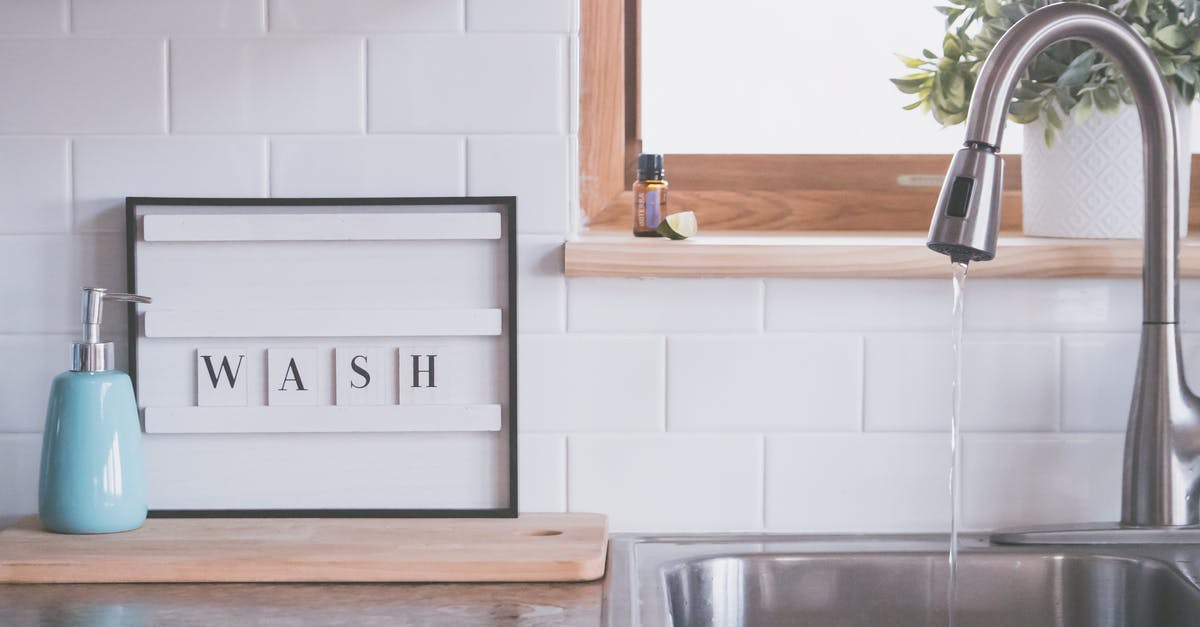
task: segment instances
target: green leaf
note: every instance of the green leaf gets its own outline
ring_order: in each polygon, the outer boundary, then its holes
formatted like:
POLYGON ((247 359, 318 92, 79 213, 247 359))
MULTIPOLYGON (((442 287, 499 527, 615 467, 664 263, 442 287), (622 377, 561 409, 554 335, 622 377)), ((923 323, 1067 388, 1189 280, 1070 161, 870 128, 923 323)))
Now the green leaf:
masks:
POLYGON ((1000 8, 1001 14, 1006 18, 1014 22, 1018 21, 1025 16, 1028 12, 1020 3, 1013 3, 1001 6, 1000 8))
POLYGON ((910 68, 916 69, 921 67, 925 62, 921 59, 910 57, 904 55, 896 54, 895 56, 900 59, 903 64, 910 68))
POLYGON ((1084 124, 1092 115, 1094 111, 1093 104, 1093 94, 1091 92, 1081 95, 1079 102, 1072 111, 1072 117, 1076 124, 1084 124))
POLYGON ((1044 140, 1048 148, 1052 148, 1054 143, 1056 134, 1055 129, 1048 125, 1046 125, 1044 131, 1044 140))
POLYGON ((1157 30, 1154 34, 1154 38, 1169 48, 1176 49, 1187 47, 1189 43, 1189 37, 1183 26, 1179 24, 1171 24, 1161 29, 1157 30))
POLYGON ((1196 67, 1190 64, 1181 64, 1177 66, 1176 74, 1184 83, 1191 85, 1195 85, 1200 78, 1197 73, 1196 67))
POLYGON ((962 123, 966 118, 967 113, 965 112, 956 113, 943 116, 943 118, 939 121, 945 126, 951 126, 962 123))
POLYGON ((948 76, 946 81, 942 81, 945 89, 947 100, 956 103, 961 103, 965 106, 967 99, 966 81, 962 75, 955 73, 948 76))
POLYGON ((926 86, 928 79, 915 79, 903 78, 901 79, 890 79, 902 93, 909 94, 917 94, 922 88, 926 86))
POLYGON ((1055 108, 1052 103, 1050 105, 1045 107, 1042 112, 1044 121, 1046 122, 1048 126, 1056 129, 1060 129, 1063 127, 1063 123, 1055 108))
POLYGON ((1001 16, 1001 6, 999 0, 984 0, 983 7, 985 14, 991 17, 1001 16))
POLYGON ((945 57, 956 61, 962 56, 962 47, 961 43, 953 33, 947 33, 943 41, 943 49, 945 57))
POLYGON ((1121 100, 1115 88, 1109 85, 1096 90, 1092 92, 1093 97, 1096 107, 1100 112, 1108 114, 1116 113, 1120 108, 1121 100))
POLYGON ((935 60, 939 57, 933 52, 927 48, 922 50, 922 54, 925 58, 931 60, 935 60))
POLYGON ((1078 87, 1084 84, 1091 74, 1093 63, 1098 53, 1093 49, 1088 49, 1074 58, 1069 64, 1059 77, 1056 83, 1059 87, 1067 88, 1078 87))
POLYGON ((902 106, 902 110, 913 110, 918 108, 925 104, 925 100, 919 100, 910 104, 902 106))
POLYGON ((1148 10, 1149 0, 1132 0, 1131 7, 1132 12, 1138 19, 1145 20, 1147 11, 1148 10))
POLYGON ((1009 112, 1010 116, 1014 122, 1022 124, 1028 124, 1038 119, 1041 107, 1038 102, 1030 101, 1014 101, 1009 108, 1009 112))

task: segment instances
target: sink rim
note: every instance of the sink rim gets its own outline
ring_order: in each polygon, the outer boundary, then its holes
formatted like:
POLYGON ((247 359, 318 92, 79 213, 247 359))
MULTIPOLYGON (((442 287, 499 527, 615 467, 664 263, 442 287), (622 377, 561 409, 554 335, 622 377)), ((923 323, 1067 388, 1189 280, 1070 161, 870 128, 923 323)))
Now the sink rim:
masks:
MULTIPOLYGON (((610 627, 636 625, 655 627, 672 624, 651 612, 648 618, 644 607, 648 589, 657 592, 654 597, 665 600, 665 568, 683 566, 706 560, 775 555, 802 558, 829 558, 871 555, 904 555, 947 556, 949 537, 947 533, 810 534, 760 532, 613 534, 610 540, 609 571, 605 581, 601 624, 610 627)), ((1101 558, 1131 561, 1141 566, 1164 567, 1200 595, 1200 544, 1176 545, 1159 544, 1117 545, 1044 544, 1034 545, 1005 545, 991 543, 987 532, 960 534, 959 555, 1024 555, 1033 558, 1101 558)))

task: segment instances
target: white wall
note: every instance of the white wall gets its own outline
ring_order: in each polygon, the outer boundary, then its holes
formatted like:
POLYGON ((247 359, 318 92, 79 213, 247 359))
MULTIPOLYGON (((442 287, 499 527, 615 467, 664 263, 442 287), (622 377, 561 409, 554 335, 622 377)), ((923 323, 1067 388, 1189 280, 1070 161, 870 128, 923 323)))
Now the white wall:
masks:
MULTIPOLYGON (((930 530, 946 526, 949 281, 563 279, 561 248, 574 204, 576 6, 571 0, 270 0, 76 0, 72 3, 0 0, 0 417, 0 517, 34 512, 41 425, 49 379, 67 366, 67 348, 75 329, 80 284, 124 285, 121 206, 124 195, 396 195, 519 194, 521 216, 521 499, 523 510, 607 511, 616 529, 930 530)), ((969 288, 963 507, 968 527, 1116 518, 1124 414, 1132 381, 1140 292, 1134 281, 975 281, 969 288)), ((1200 312, 1200 288, 1185 286, 1185 316, 1200 312)))
MULTIPOLYGON (((942 128, 928 113, 901 109, 916 98, 899 92, 889 80, 911 72, 894 55, 919 56, 923 47, 941 53, 946 18, 934 10, 936 0, 874 0, 807 2, 788 0, 642 0, 642 131, 645 150, 666 153, 883 153, 951 153, 963 144, 963 126, 942 128)), ((1003 151, 1019 154, 1025 141, 1018 125, 1005 135, 1003 151)))

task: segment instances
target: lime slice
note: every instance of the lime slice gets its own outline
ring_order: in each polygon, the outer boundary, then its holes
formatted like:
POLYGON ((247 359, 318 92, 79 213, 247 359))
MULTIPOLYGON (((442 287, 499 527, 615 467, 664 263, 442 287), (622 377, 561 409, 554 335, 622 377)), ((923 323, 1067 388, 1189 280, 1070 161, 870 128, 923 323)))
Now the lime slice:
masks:
POLYGON ((656 230, 660 234, 674 240, 681 240, 695 235, 698 229, 698 225, 694 212, 688 211, 668 215, 658 226, 656 230))

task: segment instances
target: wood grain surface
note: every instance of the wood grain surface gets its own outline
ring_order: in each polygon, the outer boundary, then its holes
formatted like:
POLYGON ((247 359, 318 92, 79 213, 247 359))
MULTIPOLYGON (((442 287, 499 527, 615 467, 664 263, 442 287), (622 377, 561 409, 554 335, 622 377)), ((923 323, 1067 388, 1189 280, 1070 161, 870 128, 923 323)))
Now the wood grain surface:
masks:
POLYGON ((34 517, 0 532, 0 583, 291 582, 492 582, 589 581, 603 577, 607 551, 607 520, 602 514, 555 513, 551 514, 524 514, 514 519, 150 519, 136 532, 98 535, 61 535, 43 531, 34 517))
MULTIPOLYGON (((948 278, 948 259, 925 248, 925 232, 859 233, 806 233, 706 234, 682 241, 637 237, 621 232, 592 231, 580 239, 565 243, 565 273, 571 277, 660 277, 695 278, 744 277, 789 278, 948 278)), ((1038 238, 1002 233, 995 260, 971 264, 972 278, 1044 278, 1095 277, 1140 278, 1143 248, 1141 240, 1095 240, 1038 238)), ((1180 270, 1183 277, 1200 277, 1200 238, 1190 236, 1181 243, 1180 270)))

